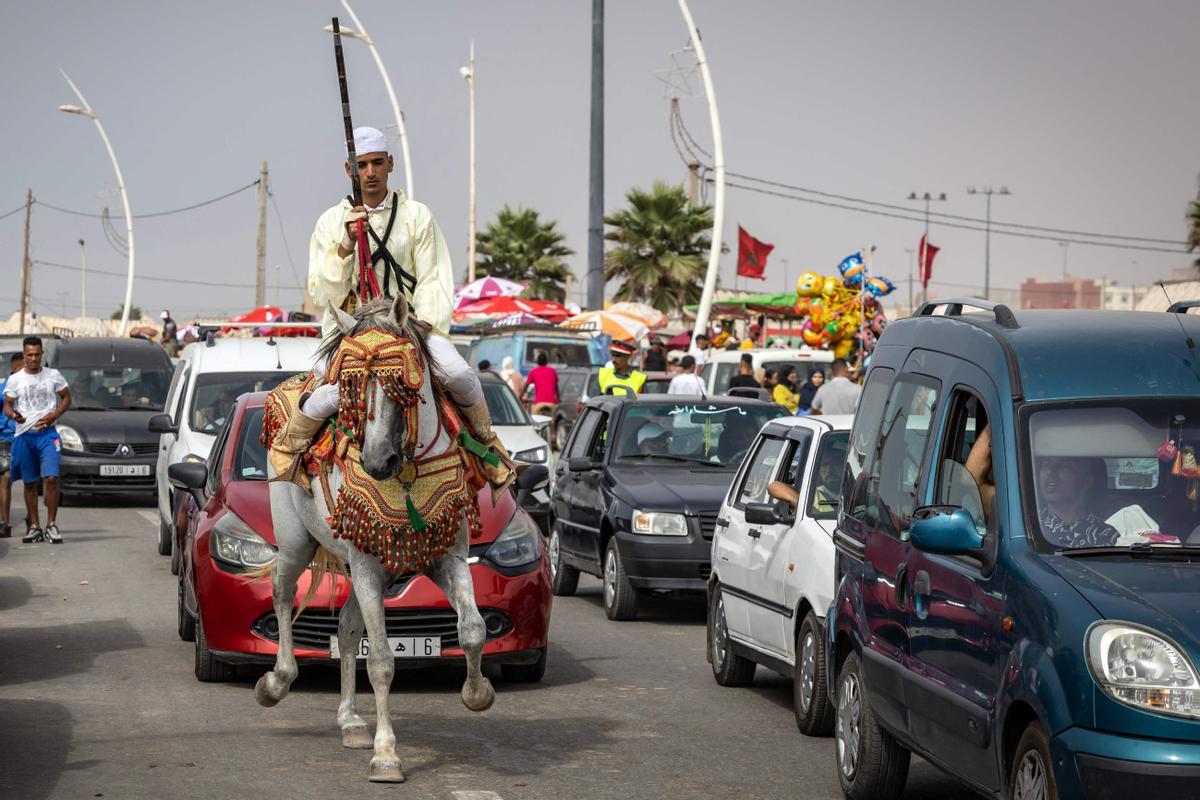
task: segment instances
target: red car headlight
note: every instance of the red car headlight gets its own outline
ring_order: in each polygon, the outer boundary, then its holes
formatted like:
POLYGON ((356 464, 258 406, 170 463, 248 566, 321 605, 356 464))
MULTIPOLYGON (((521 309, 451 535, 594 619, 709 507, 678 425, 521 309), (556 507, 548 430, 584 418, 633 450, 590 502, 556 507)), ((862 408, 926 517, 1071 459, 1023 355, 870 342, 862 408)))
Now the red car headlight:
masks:
POLYGON ((214 558, 236 567, 256 568, 265 566, 276 558, 278 552, 260 536, 245 522, 232 512, 227 512, 212 528, 212 551, 214 558))
POLYGON ((484 558, 498 566, 509 569, 531 565, 539 560, 541 556, 542 539, 540 530, 528 515, 519 509, 515 509, 512 517, 502 533, 491 545, 484 554, 484 558))

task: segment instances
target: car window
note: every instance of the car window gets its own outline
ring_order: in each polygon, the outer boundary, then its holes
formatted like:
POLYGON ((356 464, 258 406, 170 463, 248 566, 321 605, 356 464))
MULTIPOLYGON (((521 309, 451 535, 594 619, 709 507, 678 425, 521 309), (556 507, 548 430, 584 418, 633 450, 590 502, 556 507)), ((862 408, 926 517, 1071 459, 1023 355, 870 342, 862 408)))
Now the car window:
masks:
POLYGON ((538 354, 545 353, 551 365, 562 366, 592 366, 592 356, 591 349, 586 342, 579 342, 545 339, 531 339, 527 340, 525 350, 525 362, 536 363, 538 354))
POLYGON ((732 469, 739 465, 754 442, 757 434, 766 423, 783 415, 779 407, 772 405, 737 406, 735 402, 702 401, 683 404, 652 403, 634 404, 623 414, 616 437, 618 444, 617 457, 622 460, 655 460, 664 465, 687 466, 689 462, 702 462, 732 469))
POLYGON ((849 441, 849 432, 829 432, 822 438, 814 464, 808 500, 808 516, 819 519, 832 519, 836 517, 841 493, 841 486, 845 470, 846 455, 849 441))
MULTIPOLYGON (((942 447, 938 460, 938 477, 935 484, 933 500, 935 504, 961 507, 970 514, 980 532, 987 531, 985 503, 981 487, 994 487, 995 480, 991 466, 990 454, 979 451, 972 457, 980 435, 987 426, 987 416, 982 401, 972 393, 960 389, 955 391, 950 400, 950 410, 946 418, 946 429, 941 437, 942 447)), ((985 443, 980 441, 980 451, 985 443)))
POLYGON ((195 385, 190 406, 189 427, 195 431, 211 434, 216 433, 232 411, 238 396, 244 393, 270 390, 294 374, 287 371, 266 371, 262 372, 211 372, 198 374, 194 380, 195 385))
POLYGON ((584 456, 587 454, 596 427, 599 422, 600 412, 596 409, 590 408, 585 410, 584 414, 575 427, 572 433, 572 438, 568 447, 567 458, 584 456))
POLYGON ((779 375, 785 374, 790 369, 795 368, 797 375, 797 386, 805 383, 814 371, 821 369, 828 377, 829 369, 829 364, 805 360, 795 359, 791 360, 764 360, 762 364, 763 369, 773 369, 779 375))
POLYGON ((865 486, 860 484, 859 480, 868 465, 869 457, 874 453, 886 403, 895 371, 888 368, 878 367, 871 371, 865 386, 850 437, 842 485, 842 499, 841 508, 848 514, 861 521, 865 519, 865 486))
POLYGON ((178 384, 172 416, 172 423, 177 426, 181 423, 184 415, 184 406, 191 378, 190 370, 186 364, 181 364, 178 384))
POLYGON ((740 363, 728 362, 722 362, 715 365, 715 372, 714 383, 711 390, 711 394, 723 394, 727 392, 732 378, 737 372, 740 363))
MULTIPOLYGON (((206 463, 208 472, 207 492, 210 496, 216 493, 219 482, 225 446, 231 425, 232 413, 223 423, 217 432, 216 438, 206 463)), ((261 431, 261 424, 258 429, 261 431)))
POLYGON ((867 498, 867 522, 881 532, 905 539, 913 510, 917 507, 918 489, 938 394, 938 383, 928 378, 906 375, 895 382, 885 411, 879 437, 879 454, 871 468, 867 498))
POLYGON ((610 415, 604 412, 599 412, 594 432, 591 437, 591 441, 585 453, 592 462, 598 463, 603 461, 608 447, 610 438, 608 434, 610 415))
POLYGON ((267 456, 266 449, 261 440, 264 407, 246 409, 237 439, 233 469, 232 480, 267 480, 267 456))
POLYGON ((785 439, 763 436, 760 440, 752 455, 734 497, 734 506, 739 509, 744 509, 746 504, 766 502, 768 498, 767 487, 778 473, 784 458, 784 451, 789 443, 785 439))
POLYGON ((530 426, 532 422, 519 402, 510 387, 506 384, 491 380, 481 381, 485 401, 494 426, 530 426))

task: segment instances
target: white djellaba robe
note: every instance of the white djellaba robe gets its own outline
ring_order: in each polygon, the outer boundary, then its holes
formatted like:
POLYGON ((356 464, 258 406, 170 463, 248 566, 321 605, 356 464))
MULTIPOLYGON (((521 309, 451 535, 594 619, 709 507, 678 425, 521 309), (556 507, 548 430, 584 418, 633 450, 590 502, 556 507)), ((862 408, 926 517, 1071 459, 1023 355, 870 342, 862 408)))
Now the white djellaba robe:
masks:
MULTIPOLYGON (((450 327, 453 307, 453 277, 450 257, 443 234, 428 207, 421 203, 407 199, 402 191, 392 190, 379 208, 368 212, 368 224, 381 239, 384 235, 394 202, 399 202, 396 219, 384 244, 397 263, 416 279, 415 289, 409 295, 404 287, 397 286, 397 275, 390 276, 391 295, 405 290, 412 310, 417 318, 432 325, 435 331, 427 340, 435 362, 434 368, 459 406, 469 407, 483 400, 483 396, 478 377, 445 336, 450 327)), ((329 305, 341 308, 352 291, 357 291, 358 265, 356 252, 342 259, 337 252, 345 231, 345 219, 352 207, 348 198, 324 212, 317 221, 310 243, 308 290, 317 306, 326 311, 321 331, 323 338, 336 330, 336 322, 327 309, 329 305)), ((331 416, 336 405, 324 414, 326 401, 337 399, 314 396, 315 404, 305 403, 304 411, 314 416, 331 416)), ((387 264, 380 258, 373 266, 381 291, 385 285, 387 264)), ((368 232, 367 237, 372 253, 379 247, 368 232)))

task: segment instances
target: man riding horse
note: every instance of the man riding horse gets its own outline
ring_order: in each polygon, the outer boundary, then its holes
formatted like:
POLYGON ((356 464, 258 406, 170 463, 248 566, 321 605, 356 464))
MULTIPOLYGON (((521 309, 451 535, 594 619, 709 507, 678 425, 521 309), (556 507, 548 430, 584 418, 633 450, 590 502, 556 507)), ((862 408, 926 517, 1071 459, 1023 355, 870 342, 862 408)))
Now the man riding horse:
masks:
MULTIPOLYGON (((315 302, 326 311, 321 333, 327 340, 338 328, 331 307, 352 313, 364 303, 356 250, 366 244, 368 266, 383 297, 390 298, 402 291, 414 315, 427 329, 425 340, 432 357, 431 370, 462 413, 475 438, 500 457, 500 465, 482 464, 493 486, 505 487, 513 478, 511 458, 493 429, 479 379, 445 335, 451 323, 453 284, 452 268, 446 242, 428 206, 407 198, 400 190, 389 190, 388 177, 395 166, 383 133, 372 127, 359 127, 354 130, 356 162, 362 190, 363 205, 353 206, 349 196, 320 215, 311 238, 308 289, 315 302), (362 236, 358 235, 358 221, 363 219, 362 236)), ((300 457, 337 408, 337 385, 326 384, 313 391, 273 441, 272 458, 280 475, 295 477, 300 457)))

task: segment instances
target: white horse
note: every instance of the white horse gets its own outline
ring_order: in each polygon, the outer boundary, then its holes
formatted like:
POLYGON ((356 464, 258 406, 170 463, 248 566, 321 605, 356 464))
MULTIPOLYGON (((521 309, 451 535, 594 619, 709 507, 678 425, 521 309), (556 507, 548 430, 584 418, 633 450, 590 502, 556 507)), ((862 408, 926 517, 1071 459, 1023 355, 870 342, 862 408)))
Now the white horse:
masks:
MULTIPOLYGON (((272 481, 269 490, 278 556, 270 571, 275 615, 279 625, 279 645, 274 669, 261 677, 254 688, 257 703, 270 708, 284 698, 298 673, 293 647, 292 625, 297 579, 315 558, 313 582, 327 556, 318 552, 319 545, 349 565, 353 589, 338 618, 341 680, 341 700, 337 714, 344 748, 374 748, 368 780, 379 782, 400 782, 404 780, 389 711, 389 693, 394 670, 394 658, 388 645, 383 597, 391 573, 378 559, 357 549, 349 540, 335 538, 326 520, 331 514, 318 481, 314 477, 309 494, 289 481, 272 481), (356 656, 365 623, 369 644, 367 668, 376 703, 376 729, 373 741, 356 709, 356 656)), ((494 703, 494 688, 480 670, 486 628, 475 601, 472 578, 468 565, 469 530, 464 517, 452 550, 434 560, 423 573, 443 590, 458 616, 459 643, 465 654, 467 677, 460 695, 468 710, 484 712, 494 703)), ((405 418, 398 404, 389 399, 377 380, 371 383, 372 414, 363 422, 361 461, 364 470, 376 481, 393 480, 405 465, 396 444, 405 438, 405 418)), ((407 305, 401 294, 393 305, 383 300, 366 305, 354 317, 335 309, 341 335, 321 353, 331 360, 342 337, 373 329, 410 337, 424 349, 420 336, 409 323, 407 305)), ((444 454, 454 443, 439 422, 439 405, 435 400, 427 348, 419 418, 419 442, 428 443, 427 455, 444 454)), ((331 494, 336 498, 343 474, 335 466, 329 479, 331 494)))

